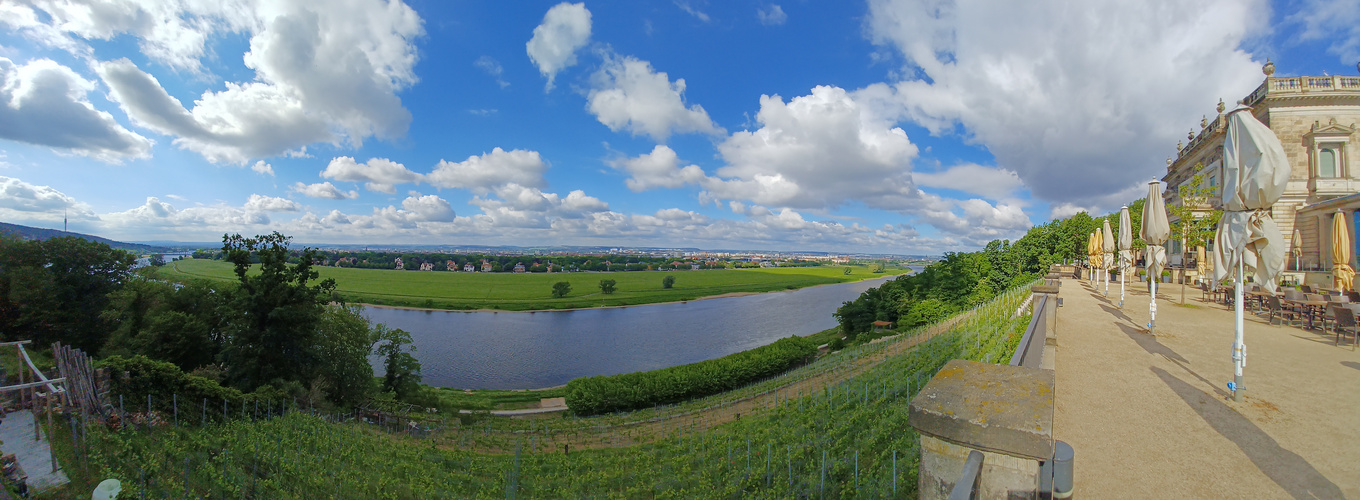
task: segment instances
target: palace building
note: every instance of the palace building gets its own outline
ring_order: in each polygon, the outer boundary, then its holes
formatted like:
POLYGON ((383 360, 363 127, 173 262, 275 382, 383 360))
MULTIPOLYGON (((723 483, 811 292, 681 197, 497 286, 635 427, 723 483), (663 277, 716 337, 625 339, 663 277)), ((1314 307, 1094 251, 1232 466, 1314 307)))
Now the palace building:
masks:
MULTIPOLYGON (((1272 209, 1272 215, 1291 248, 1294 230, 1298 228, 1302 241, 1297 266, 1292 253, 1285 268, 1298 278, 1303 278, 1298 271, 1316 271, 1319 275, 1306 277, 1309 282, 1329 282, 1331 263, 1331 231, 1333 217, 1339 210, 1345 214, 1351 228, 1355 228, 1356 212, 1360 207, 1360 139, 1356 127, 1360 120, 1360 77, 1335 75, 1321 76, 1274 77, 1274 63, 1267 62, 1263 69, 1266 78, 1256 90, 1241 100, 1261 122, 1269 127, 1281 141, 1291 166, 1291 176, 1285 193, 1272 209)), ((1164 196, 1167 206, 1181 204, 1178 188, 1193 182, 1197 166, 1209 188, 1217 188, 1222 182, 1222 164, 1227 105, 1220 100, 1215 118, 1202 118, 1197 135, 1192 129, 1187 143, 1178 144, 1178 156, 1168 160, 1164 196)), ((1173 266, 1181 263, 1183 250, 1193 260, 1193 252, 1176 241, 1171 243, 1167 253, 1173 266)), ((1204 209, 1221 209, 1219 190, 1215 189, 1204 209)), ((1356 267, 1355 254, 1353 250, 1350 265, 1356 267)), ((1355 242, 1358 231, 1352 230, 1352 246, 1355 242)))

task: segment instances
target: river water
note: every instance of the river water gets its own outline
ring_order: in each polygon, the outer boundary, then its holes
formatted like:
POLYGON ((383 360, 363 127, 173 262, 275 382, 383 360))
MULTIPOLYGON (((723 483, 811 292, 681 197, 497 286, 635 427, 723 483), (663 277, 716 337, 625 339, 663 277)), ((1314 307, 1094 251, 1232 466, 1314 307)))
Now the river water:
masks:
MULTIPOLYGON (((880 279, 745 296, 617 308, 540 312, 446 312, 365 307, 362 313, 372 321, 411 332, 425 385, 472 389, 520 389, 558 386, 578 377, 650 370, 711 359, 764 345, 791 335, 809 335, 837 325, 832 315, 841 304, 882 283, 880 279)), ((375 368, 381 373, 380 361, 375 360, 375 368)))

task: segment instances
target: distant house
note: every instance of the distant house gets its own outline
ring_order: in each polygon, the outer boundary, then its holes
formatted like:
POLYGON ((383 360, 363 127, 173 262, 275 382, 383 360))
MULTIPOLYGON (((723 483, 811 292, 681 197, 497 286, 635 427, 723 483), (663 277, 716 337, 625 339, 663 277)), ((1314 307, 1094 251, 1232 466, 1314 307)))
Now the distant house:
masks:
POLYGON ((465 272, 475 272, 476 269, 474 265, 470 262, 464 265, 463 270, 465 272))
POLYGON ((892 328, 893 323, 886 321, 875 321, 872 323, 874 332, 878 332, 886 330, 892 328))
POLYGON ((452 260, 448 260, 446 263, 446 269, 449 271, 457 271, 458 267, 456 263, 452 260))
POLYGON ((514 274, 515 273, 524 273, 526 270, 525 266, 522 262, 516 264, 513 269, 514 274))
POLYGON ((404 264, 401 258, 397 257, 394 262, 395 264, 395 269, 398 270, 403 270, 404 268, 404 264))
POLYGON ((419 270, 422 271, 433 271, 434 267, 435 266, 431 263, 429 262, 425 262, 420 265, 419 270))
POLYGON ((692 263, 690 264, 691 270, 699 270, 701 266, 699 263, 692 263))
POLYGON ((492 270, 492 265, 487 260, 483 259, 481 266, 481 272, 491 272, 492 270))
POLYGON ((547 273, 552 273, 554 268, 554 264, 550 262, 550 263, 547 264, 547 273))

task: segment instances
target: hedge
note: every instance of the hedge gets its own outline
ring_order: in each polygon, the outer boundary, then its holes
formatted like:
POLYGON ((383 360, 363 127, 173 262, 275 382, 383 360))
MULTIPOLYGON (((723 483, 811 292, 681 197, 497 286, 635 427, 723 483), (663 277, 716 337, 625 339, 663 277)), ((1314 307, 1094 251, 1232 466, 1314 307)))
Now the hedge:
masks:
POLYGON ((615 375, 586 377, 572 380, 566 386, 566 404, 576 415, 591 415, 612 412, 633 410, 674 403, 731 390, 761 379, 771 377, 810 360, 817 353, 817 347, 808 339, 796 336, 782 339, 765 346, 715 359, 651 371, 615 375))
POLYGON ((244 412, 253 414, 257 403, 262 413, 268 407, 278 408, 282 405, 292 406, 293 402, 281 392, 267 388, 251 393, 244 393, 237 389, 223 386, 211 379, 186 373, 173 363, 153 360, 141 355, 128 358, 115 355, 96 362, 96 367, 108 370, 110 384, 107 402, 117 409, 120 395, 128 413, 146 411, 149 395, 155 411, 172 413, 177 400, 180 412, 186 416, 205 417, 214 421, 223 421, 223 403, 228 405, 227 418, 237 417, 244 412))

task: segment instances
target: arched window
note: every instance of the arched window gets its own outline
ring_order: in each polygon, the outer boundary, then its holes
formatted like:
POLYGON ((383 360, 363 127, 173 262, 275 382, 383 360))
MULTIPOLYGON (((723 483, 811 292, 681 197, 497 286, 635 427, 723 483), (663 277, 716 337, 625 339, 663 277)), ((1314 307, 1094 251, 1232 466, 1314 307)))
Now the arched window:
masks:
POLYGON ((1323 178, 1333 178, 1338 177, 1336 161, 1336 154, 1334 150, 1330 149, 1323 149, 1319 151, 1318 164, 1318 177, 1323 178))

